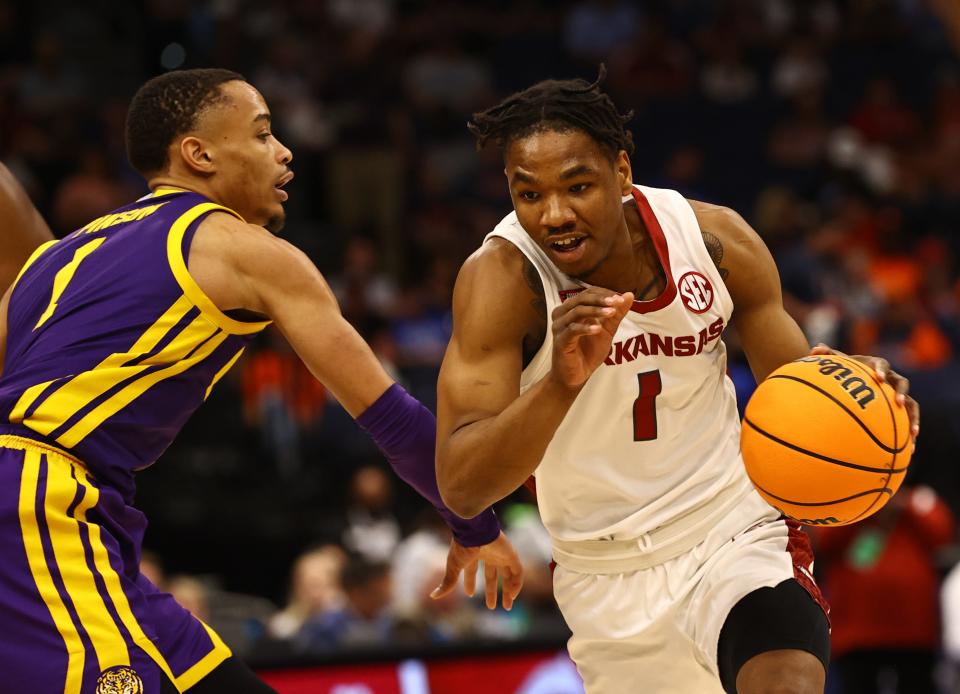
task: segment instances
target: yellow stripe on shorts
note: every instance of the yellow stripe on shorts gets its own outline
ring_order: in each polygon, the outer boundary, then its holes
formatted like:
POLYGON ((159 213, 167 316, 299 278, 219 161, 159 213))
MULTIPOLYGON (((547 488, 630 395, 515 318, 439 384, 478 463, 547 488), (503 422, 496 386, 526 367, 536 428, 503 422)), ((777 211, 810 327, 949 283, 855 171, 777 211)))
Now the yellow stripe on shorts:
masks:
POLYGON ((55 625, 65 644, 68 659, 64 694, 80 694, 81 690, 85 656, 85 650, 74 624, 54 584, 45 559, 37 517, 36 496, 38 488, 39 472, 42 452, 25 446, 25 457, 21 481, 18 510, 21 528, 30 570, 39 592, 50 613, 55 625))
POLYGON ((93 574, 87 563, 80 531, 80 522, 86 523, 86 511, 95 506, 99 498, 99 490, 92 486, 84 488, 83 496, 72 517, 67 515, 67 510, 75 497, 79 487, 72 474, 70 461, 48 454, 46 499, 44 503, 48 530, 57 565, 80 621, 87 633, 95 651, 100 671, 119 665, 131 665, 126 642, 97 588, 93 574))
POLYGON ((232 651, 208 625, 201 621, 202 625, 205 629, 213 644, 213 649, 199 661, 174 680, 176 686, 182 693, 192 687, 229 657, 232 655, 232 651))
MULTIPOLYGON (((108 551, 102 540, 99 524, 91 523, 89 527, 89 539, 93 554, 95 568, 103 576, 109 597, 121 620, 135 643, 156 663, 172 682, 175 680, 169 665, 156 646, 146 635, 134 615, 122 586, 119 576, 110 564, 108 551)), ((77 481, 84 489, 86 494, 96 490, 84 471, 77 469, 77 481)))

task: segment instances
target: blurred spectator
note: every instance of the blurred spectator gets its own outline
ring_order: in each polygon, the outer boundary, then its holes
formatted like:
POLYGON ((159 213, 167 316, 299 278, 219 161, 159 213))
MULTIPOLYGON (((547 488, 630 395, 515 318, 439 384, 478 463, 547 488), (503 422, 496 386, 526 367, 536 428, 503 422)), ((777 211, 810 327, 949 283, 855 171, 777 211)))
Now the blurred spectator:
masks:
POLYGON ((744 60, 740 47, 732 36, 717 36, 708 46, 708 59, 701 72, 700 82, 703 93, 708 100, 720 105, 731 105, 740 104, 751 99, 757 94, 759 87, 759 79, 755 68, 744 60))
POLYGON ((162 590, 166 590, 166 578, 162 561, 159 555, 149 550, 143 550, 141 554, 140 571, 149 581, 162 590))
POLYGON ((960 692, 960 563, 956 563, 948 573, 942 585, 941 596, 943 631, 943 649, 946 667, 946 676, 949 681, 950 692, 960 692))
POLYGON ((189 611, 193 616, 202 621, 210 622, 210 592, 207 586, 200 580, 194 577, 183 574, 178 574, 170 577, 166 584, 166 589, 180 605, 189 611))
POLYGON ((441 552, 446 555, 451 539, 449 530, 438 514, 431 507, 421 511, 416 517, 413 530, 398 544, 392 558, 392 573, 394 577, 394 610, 401 615, 415 613, 419 608, 421 597, 421 588, 425 582, 425 575, 432 574, 431 560, 441 552))
POLYGON ((372 34, 380 34, 389 29, 395 18, 396 4, 395 0, 327 0, 327 7, 331 18, 343 27, 352 28, 360 28, 372 34))
POLYGON ((823 52, 810 37, 798 36, 789 41, 773 68, 771 78, 773 90, 782 97, 793 97, 814 92, 819 92, 826 82, 827 68, 823 58, 823 52))
POLYGON ((63 235, 83 226, 94 219, 110 211, 127 204, 131 198, 137 197, 137 192, 114 175, 103 151, 93 147, 86 147, 80 154, 76 170, 61 183, 53 198, 53 225, 63 235))
POLYGON ((393 554, 400 540, 401 534, 399 524, 392 511, 393 495, 392 478, 381 467, 365 466, 356 471, 352 481, 350 500, 346 512, 347 526, 343 534, 343 544, 345 548, 373 562, 387 562, 393 554))
POLYGON ((612 89, 624 95, 630 104, 638 100, 677 98, 687 94, 693 84, 696 66, 689 47, 668 33, 667 27, 661 21, 645 21, 640 24, 638 36, 615 47, 610 53, 609 67, 610 71, 609 84, 612 89))
POLYGON ((282 477, 291 478, 300 471, 302 466, 301 431, 314 425, 319 419, 327 402, 326 389, 312 375, 285 340, 275 329, 267 328, 259 344, 242 363, 243 398, 245 418, 248 424, 256 428, 261 434, 261 455, 276 463, 282 477))
POLYGON ((895 82, 888 79, 879 78, 873 80, 868 84, 862 100, 854 109, 850 117, 850 124, 860 132, 869 141, 893 144, 905 144, 920 135, 921 126, 918 114, 901 101, 895 82))
POLYGON ((344 250, 341 264, 337 271, 328 278, 329 284, 336 295, 344 316, 363 334, 367 334, 368 324, 391 314, 397 293, 396 285, 383 271, 380 255, 375 240, 361 234, 349 236, 344 250))
POLYGON ((296 636, 307 622, 342 609, 346 599, 340 584, 340 575, 346 562, 346 555, 340 547, 335 545, 326 545, 304 552, 294 562, 291 574, 288 602, 282 610, 269 619, 267 630, 271 636, 278 639, 291 639, 296 636))
POLYGON ((477 610, 460 590, 456 590, 439 599, 434 599, 429 595, 442 581, 446 567, 447 546, 436 544, 422 546, 417 557, 418 566, 413 574, 413 583, 401 611, 398 603, 395 611, 396 619, 393 636, 396 641, 404 643, 441 643, 458 641, 477 636, 477 610))
POLYGON ((638 32, 641 15, 636 3, 629 0, 581 0, 568 11, 564 26, 564 46, 571 55, 584 61, 591 63, 603 59, 615 49, 633 42, 638 32))
POLYGON ((33 47, 33 63, 21 73, 18 83, 17 90, 20 103, 30 117, 41 118, 67 113, 76 108, 82 100, 86 84, 85 76, 77 69, 72 61, 65 59, 62 39, 57 33, 48 30, 36 35, 33 47))
POLYGON ((553 596, 552 541, 541 521, 536 506, 529 503, 514 503, 507 507, 501 515, 508 536, 522 560, 524 571, 524 582, 523 589, 511 612, 522 621, 522 637, 542 639, 555 639, 567 634, 568 630, 553 596))
POLYGON ((940 643, 939 580, 935 561, 936 553, 953 538, 954 516, 932 489, 925 487, 904 487, 876 514, 853 525, 834 528, 817 528, 815 532, 818 571, 821 577, 820 582, 831 605, 832 641, 832 667, 837 670, 843 683, 843 694, 870 694, 877 692, 908 694, 934 694, 933 672, 940 643))
POLYGON ((390 610, 392 587, 392 580, 389 565, 381 562, 372 562, 358 555, 349 557, 340 574, 340 586, 346 597, 345 605, 341 609, 313 615, 304 624, 296 638, 300 647, 311 652, 329 651, 338 648, 375 646, 389 643, 394 630, 395 620, 390 610))

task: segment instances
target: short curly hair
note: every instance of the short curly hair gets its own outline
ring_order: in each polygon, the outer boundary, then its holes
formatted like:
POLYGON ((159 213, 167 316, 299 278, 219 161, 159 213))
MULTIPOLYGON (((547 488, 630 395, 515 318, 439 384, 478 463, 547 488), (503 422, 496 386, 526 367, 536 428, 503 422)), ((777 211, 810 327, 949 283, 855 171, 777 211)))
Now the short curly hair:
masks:
POLYGON ((598 142, 612 158, 621 150, 633 155, 634 147, 632 133, 623 126, 633 117, 633 111, 621 114, 609 96, 599 88, 606 75, 605 66, 601 65, 597 79, 592 83, 581 79, 565 80, 545 80, 510 96, 491 108, 474 114, 466 127, 477 138, 477 148, 482 149, 490 140, 503 149, 514 140, 542 130, 581 130, 598 142))
POLYGON ((128 159, 132 167, 144 176, 164 170, 169 165, 168 148, 177 136, 188 132, 195 127, 199 116, 204 110, 225 99, 220 88, 222 84, 232 81, 246 81, 239 73, 223 69, 209 68, 172 71, 153 78, 140 87, 131 101, 126 119, 125 136, 128 159))

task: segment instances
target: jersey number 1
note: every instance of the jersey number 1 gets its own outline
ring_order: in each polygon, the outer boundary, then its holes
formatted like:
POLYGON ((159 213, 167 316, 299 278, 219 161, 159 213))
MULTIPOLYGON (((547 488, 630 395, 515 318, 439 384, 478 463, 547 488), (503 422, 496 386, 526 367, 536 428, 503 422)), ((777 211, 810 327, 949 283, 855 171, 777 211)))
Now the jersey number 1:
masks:
POLYGON ((657 439, 656 398, 662 391, 662 383, 659 369, 638 374, 639 394, 634 403, 633 415, 634 429, 634 440, 638 442, 657 439))
POLYGON ((80 246, 75 252, 72 260, 59 270, 55 276, 50 302, 34 327, 34 331, 40 328, 53 314, 57 308, 58 302, 83 260, 100 246, 107 239, 99 238, 80 246))

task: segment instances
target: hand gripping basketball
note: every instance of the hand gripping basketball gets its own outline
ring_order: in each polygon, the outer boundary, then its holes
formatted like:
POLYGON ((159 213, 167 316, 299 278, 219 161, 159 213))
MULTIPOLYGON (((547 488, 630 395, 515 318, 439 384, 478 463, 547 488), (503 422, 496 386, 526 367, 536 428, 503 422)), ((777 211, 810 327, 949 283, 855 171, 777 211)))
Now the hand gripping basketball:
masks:
POLYGON ((795 360, 774 371, 756 388, 745 410, 741 439, 741 450, 746 471, 761 497, 790 518, 809 525, 843 525, 858 521, 880 510, 898 490, 908 471, 913 445, 907 408, 897 403, 897 390, 877 378, 873 364, 828 351, 816 350, 814 354, 795 360))
POLYGON ((919 435, 920 405, 908 394, 909 388, 909 380, 892 369, 890 363, 885 359, 878 357, 859 355, 846 355, 821 343, 811 350, 811 355, 827 355, 831 354, 845 356, 863 363, 873 369, 880 383, 888 383, 896 392, 896 405, 906 408, 910 421, 911 433, 914 439, 919 435))
POLYGON ((597 287, 592 287, 568 299, 552 312, 553 352, 551 376, 565 387, 572 389, 580 388, 608 355, 614 337, 621 322, 633 303, 634 295, 630 292, 622 294, 597 287))

